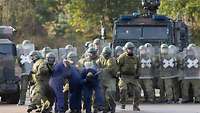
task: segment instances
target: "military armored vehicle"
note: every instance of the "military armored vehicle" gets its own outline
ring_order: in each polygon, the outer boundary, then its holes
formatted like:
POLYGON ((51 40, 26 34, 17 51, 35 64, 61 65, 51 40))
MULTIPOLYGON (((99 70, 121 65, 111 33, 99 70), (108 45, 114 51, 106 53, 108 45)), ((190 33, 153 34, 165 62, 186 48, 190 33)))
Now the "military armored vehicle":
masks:
POLYGON ((0 93, 1 101, 6 102, 10 104, 17 104, 19 99, 19 89, 20 91, 19 84, 19 80, 15 74, 15 60, 17 53, 15 44, 11 41, 13 34, 13 28, 9 26, 0 26, 0 93))
POLYGON ((181 49, 182 49, 187 46, 189 42, 188 29, 185 23, 184 23, 180 20, 173 20, 166 16, 156 14, 158 8, 160 5, 160 1, 158 0, 142 0, 142 5, 144 9, 143 14, 141 14, 137 12, 132 14, 133 15, 126 16, 122 16, 116 19, 114 23, 112 44, 113 48, 117 46, 122 46, 127 42, 129 41, 134 43, 137 47, 146 43, 150 43, 154 46, 160 46, 161 43, 172 44, 176 45, 177 46, 181 49))

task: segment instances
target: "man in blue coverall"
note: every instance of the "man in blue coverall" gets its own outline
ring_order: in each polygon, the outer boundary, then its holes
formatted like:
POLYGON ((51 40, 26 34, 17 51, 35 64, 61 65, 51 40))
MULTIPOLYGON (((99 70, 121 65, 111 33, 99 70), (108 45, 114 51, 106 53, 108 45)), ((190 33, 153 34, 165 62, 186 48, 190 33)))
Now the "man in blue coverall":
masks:
POLYGON ((80 63, 82 66, 82 70, 81 72, 82 76, 83 90, 84 102, 86 109, 86 113, 91 113, 91 108, 93 92, 95 93, 94 96, 94 113, 100 111, 104 110, 103 109, 104 100, 103 99, 103 93, 101 88, 102 88, 100 83, 99 76, 98 76, 100 73, 99 69, 97 67, 96 61, 98 57, 97 56, 97 50, 94 48, 89 48, 86 54, 87 54, 85 58, 80 61, 80 63))
POLYGON ((81 78, 80 74, 78 70, 72 62, 70 58, 71 57, 70 55, 74 53, 69 53, 69 54, 64 56, 64 61, 59 63, 55 66, 53 74, 50 80, 50 85, 52 88, 54 92, 55 96, 55 113, 65 113, 64 98, 63 87, 66 79, 68 79, 69 83, 70 99, 70 105, 71 113, 79 113, 81 110, 81 87, 80 82, 81 78))

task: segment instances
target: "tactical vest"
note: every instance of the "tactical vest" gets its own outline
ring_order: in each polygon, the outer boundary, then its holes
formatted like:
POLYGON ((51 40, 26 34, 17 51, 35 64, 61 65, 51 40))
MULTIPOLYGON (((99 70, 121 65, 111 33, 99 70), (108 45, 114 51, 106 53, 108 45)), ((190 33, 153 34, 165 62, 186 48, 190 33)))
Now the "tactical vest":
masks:
POLYGON ((127 53, 123 53, 125 54, 120 55, 119 60, 122 64, 118 64, 120 65, 120 71, 122 75, 132 76, 136 76, 136 73, 138 65, 138 60, 136 56, 128 56, 127 53))
POLYGON ((115 76, 116 76, 117 71, 116 60, 112 58, 106 59, 102 57, 100 57, 97 61, 97 63, 99 66, 103 71, 102 76, 103 74, 103 79, 108 79, 106 80, 111 79, 115 76))
POLYGON ((177 77, 178 71, 177 63, 177 59, 176 57, 172 57, 167 55, 163 56, 161 56, 160 59, 160 76, 162 79, 173 78, 177 77))
POLYGON ((37 60, 33 65, 32 70, 32 77, 34 82, 39 82, 40 80, 40 75, 37 74, 39 74, 38 71, 40 64, 41 66, 43 62, 44 64, 44 60, 42 59, 37 60))
POLYGON ((184 65, 183 69, 184 75, 184 79, 200 79, 200 68, 199 65, 200 67, 199 63, 200 64, 199 60, 200 59, 194 56, 186 56, 183 60, 183 65, 184 65))

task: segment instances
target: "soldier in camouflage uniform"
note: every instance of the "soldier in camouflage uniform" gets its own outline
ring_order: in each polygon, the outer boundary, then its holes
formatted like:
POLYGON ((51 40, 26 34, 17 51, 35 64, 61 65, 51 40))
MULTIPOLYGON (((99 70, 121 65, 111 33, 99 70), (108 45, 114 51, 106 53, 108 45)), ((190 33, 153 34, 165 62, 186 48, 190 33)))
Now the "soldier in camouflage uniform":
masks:
POLYGON ((114 51, 115 55, 114 54, 115 58, 118 58, 122 53, 123 55, 123 51, 124 52, 122 47, 120 46, 116 46, 115 49, 115 53, 114 51))
MULTIPOLYGON (((123 47, 119 46, 116 46, 115 48, 114 55, 116 60, 121 54, 123 54, 124 50, 123 51, 123 47)), ((120 72, 118 72, 116 76, 117 76, 116 87, 116 101, 119 101, 120 99, 120 93, 118 92, 120 92, 118 84, 119 82, 119 78, 120 74, 119 76, 120 72)), ((119 71, 119 70, 118 69, 118 71, 119 71)))
POLYGON ((125 109, 125 107, 127 100, 127 87, 129 83, 132 87, 134 96, 134 101, 133 110, 136 111, 140 111, 139 106, 141 95, 141 87, 138 81, 138 66, 139 66, 138 62, 138 58, 136 57, 134 52, 133 52, 135 47, 133 43, 129 42, 127 42, 124 47, 126 51, 121 55, 119 57, 117 60, 117 61, 119 68, 120 72, 119 85, 121 98, 120 101, 122 105, 122 109, 125 109))
MULTIPOLYGON (((154 53, 148 53, 147 51, 147 47, 145 46, 140 46, 139 49, 139 54, 140 66, 139 71, 141 83, 144 93, 144 94, 146 101, 146 102, 153 103, 154 101, 155 95, 154 97, 155 93, 153 83, 154 76, 153 73, 154 68, 153 64, 154 60, 152 56, 150 56, 154 53)), ((152 52, 154 51, 149 51, 152 52)))
POLYGON ((101 78, 101 82, 103 87, 104 97, 105 102, 104 113, 106 113, 110 111, 112 112, 110 113, 115 113, 115 108, 116 106, 115 101, 116 85, 116 78, 117 68, 116 61, 115 59, 111 57, 112 53, 112 52, 111 48, 107 47, 104 47, 101 54, 100 58, 97 60, 97 64, 102 71, 101 78))
POLYGON ((42 64, 38 67, 38 71, 42 71, 40 72, 41 76, 40 74, 41 82, 41 87, 40 85, 42 92, 41 90, 41 95, 42 99, 41 97, 42 107, 41 112, 44 113, 49 113, 52 109, 53 103, 54 105, 54 100, 53 91, 50 87, 49 84, 49 80, 53 72, 53 69, 55 61, 56 58, 54 54, 50 52, 51 53, 46 54, 45 60, 43 64, 42 64))
POLYGON ((195 103, 199 103, 200 101, 200 84, 199 86, 200 81, 199 78, 200 80, 199 70, 200 72, 199 54, 197 50, 198 46, 197 48, 195 45, 190 44, 187 48, 186 50, 186 54, 182 61, 182 67, 184 75, 182 82, 182 103, 186 103, 192 101, 191 99, 190 101, 189 94, 189 89, 191 84, 192 86, 192 91, 193 89, 195 99, 193 100, 195 103))
POLYGON ((170 45, 168 49, 168 45, 164 44, 162 44, 160 49, 161 53, 159 60, 160 64, 159 68, 160 72, 160 83, 161 89, 160 87, 161 93, 162 93, 166 96, 162 97, 164 98, 164 102, 170 103, 174 103, 178 102, 179 97, 178 90, 177 85, 178 87, 178 67, 179 63, 176 55, 177 51, 175 46, 170 45))
POLYGON ((102 47, 101 40, 97 38, 97 39, 94 40, 93 43, 94 48, 97 49, 97 54, 100 55, 102 50, 102 47))
POLYGON ((34 50, 34 47, 32 43, 30 43, 32 42, 28 40, 24 40, 21 46, 22 47, 19 47, 17 48, 19 56, 18 57, 19 64, 21 68, 22 71, 20 83, 21 87, 20 94, 20 99, 18 105, 24 105, 26 100, 26 93, 28 88, 30 76, 29 77, 30 73, 31 69, 32 69, 32 65, 31 61, 29 57, 29 53, 34 50))
POLYGON ((32 111, 32 110, 39 109, 40 112, 41 108, 41 98, 42 100, 41 93, 41 88, 42 82, 40 78, 40 74, 41 74, 38 68, 40 65, 44 63, 44 62, 43 58, 42 60, 40 54, 38 51, 34 51, 30 53, 30 56, 33 62, 33 65, 31 73, 32 75, 32 80, 33 84, 32 82, 33 85, 31 87, 32 91, 31 94, 32 92, 31 97, 31 103, 28 107, 27 111, 28 113, 32 111))

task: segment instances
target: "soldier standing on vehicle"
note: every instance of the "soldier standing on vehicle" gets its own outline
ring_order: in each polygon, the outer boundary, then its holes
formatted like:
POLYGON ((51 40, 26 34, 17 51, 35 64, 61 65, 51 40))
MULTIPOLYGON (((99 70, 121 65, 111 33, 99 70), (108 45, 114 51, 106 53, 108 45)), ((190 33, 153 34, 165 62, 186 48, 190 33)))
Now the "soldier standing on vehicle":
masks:
POLYGON ((127 100, 127 87, 129 83, 132 87, 134 94, 134 101, 133 110, 136 111, 140 111, 139 106, 141 95, 141 87, 138 81, 138 68, 139 64, 138 63, 138 59, 135 54, 134 52, 134 48, 135 48, 134 44, 130 42, 127 42, 124 47, 125 48, 125 52, 121 55, 119 57, 117 61, 117 62, 119 66, 120 74, 121 76, 119 78, 120 81, 119 82, 120 93, 121 97, 120 101, 122 105, 122 109, 125 109, 125 107, 127 100))
POLYGON ((154 60, 153 58, 154 52, 152 46, 150 47, 144 46, 140 46, 139 49, 139 54, 140 66, 139 71, 140 77, 139 77, 141 81, 142 86, 144 93, 144 97, 145 95, 146 102, 153 103, 154 103, 155 95, 154 87, 153 83, 154 75, 154 63, 153 65, 154 60), (150 49, 149 51, 146 49, 150 49))
POLYGON ((200 52, 199 47, 196 46, 192 44, 190 44, 186 49, 184 59, 183 57, 182 64, 182 69, 184 74, 182 82, 182 103, 187 103, 191 101, 194 101, 196 103, 200 103, 200 84, 199 86, 200 80, 200 74, 199 76, 200 68, 200 63, 199 50, 200 52), (189 94, 189 90, 191 84, 192 85, 192 89, 194 93, 193 97, 194 96, 195 97, 194 100, 190 100, 189 94))
POLYGON ((35 44, 30 43, 32 42, 28 40, 24 40, 21 46, 18 46, 17 51, 18 49, 18 58, 19 64, 22 70, 21 75, 20 86, 21 84, 20 95, 20 99, 18 105, 24 105, 26 100, 26 93, 28 88, 30 76, 30 74, 32 67, 32 63, 30 58, 29 55, 30 52, 35 50, 34 45, 35 44))
POLYGON ((103 87, 104 97, 105 102, 104 113, 111 112, 111 113, 115 113, 115 109, 116 105, 115 101, 116 85, 116 78, 117 68, 116 61, 115 59, 111 57, 112 53, 112 51, 110 47, 104 47, 101 54, 100 58, 97 60, 97 64, 100 69, 102 69, 101 77, 99 78, 101 78, 101 82, 103 87))

